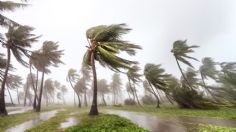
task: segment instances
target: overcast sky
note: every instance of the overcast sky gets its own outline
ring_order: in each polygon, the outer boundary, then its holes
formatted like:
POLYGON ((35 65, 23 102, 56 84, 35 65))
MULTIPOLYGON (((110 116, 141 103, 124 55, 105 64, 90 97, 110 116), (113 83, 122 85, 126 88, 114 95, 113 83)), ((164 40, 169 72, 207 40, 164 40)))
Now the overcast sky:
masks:
MULTIPOLYGON (((135 57, 129 59, 139 61, 142 68, 147 63, 162 64, 167 72, 179 77, 180 73, 173 56, 170 52, 173 42, 180 39, 183 40, 187 39, 188 45, 198 45, 201 47, 195 50, 193 56, 201 60, 202 57, 212 57, 217 61, 236 61, 236 0, 29 0, 30 6, 24 9, 20 9, 13 13, 4 13, 9 17, 22 24, 33 26, 36 34, 43 35, 34 48, 40 47, 43 41, 47 40, 58 41, 61 49, 64 49, 65 54, 62 59, 66 65, 62 65, 58 68, 52 68, 52 73, 46 76, 46 78, 52 78, 59 81, 63 84, 67 84, 65 79, 69 68, 74 68, 78 70, 81 68, 82 58, 86 50, 87 41, 85 35, 86 30, 93 26, 104 24, 108 24, 127 23, 129 27, 133 29, 130 33, 124 36, 124 39, 142 46, 144 50, 140 50, 135 57)), ((113 72, 98 66, 98 78, 106 78, 109 82, 113 72)), ((13 62, 18 69, 16 72, 24 77, 28 74, 29 70, 21 66, 15 62, 13 62)), ((72 89, 66 96, 72 98, 72 89)), ((122 76, 124 85, 127 81, 126 77, 122 76)), ((194 62, 196 69, 198 68, 199 62, 194 62)), ((143 90, 139 90, 140 95, 143 90)))

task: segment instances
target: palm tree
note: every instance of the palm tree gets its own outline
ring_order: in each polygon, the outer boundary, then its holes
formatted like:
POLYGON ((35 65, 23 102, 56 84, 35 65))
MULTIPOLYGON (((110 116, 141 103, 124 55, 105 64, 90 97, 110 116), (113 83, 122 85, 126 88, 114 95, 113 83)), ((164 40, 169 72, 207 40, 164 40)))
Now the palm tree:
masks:
POLYGON ((66 92, 68 91, 65 85, 62 85, 61 88, 62 98, 64 106, 66 104, 65 100, 65 96, 64 98, 66 92))
POLYGON ((120 95, 121 91, 121 87, 122 83, 121 81, 120 74, 118 73, 114 73, 112 77, 112 83, 111 81, 110 85, 113 95, 113 105, 116 105, 118 101, 118 99, 120 95))
POLYGON ((182 68, 180 66, 179 61, 180 61, 185 64, 193 68, 192 64, 186 59, 191 59, 197 61, 199 61, 195 58, 187 55, 187 53, 192 53, 193 51, 194 53, 193 48, 197 48, 200 47, 195 45, 189 46, 186 44, 187 40, 183 41, 182 40, 178 40, 176 41, 173 43, 173 47, 171 51, 173 54, 175 58, 180 71, 181 71, 181 73, 184 79, 189 85, 190 88, 192 89, 190 86, 190 85, 186 77, 184 76, 182 68))
MULTIPOLYGON (((68 69, 70 70, 68 71, 66 80, 70 83, 71 86, 74 91, 75 94, 76 92, 77 96, 79 96, 75 89, 73 83, 76 83, 77 79, 78 81, 79 75, 75 72, 78 72, 76 70, 71 68, 72 69, 68 69)), ((81 107, 80 100, 79 98, 79 105, 77 106, 81 107)), ((74 98, 74 105, 75 103, 75 96, 74 98)))
POLYGON ((81 94, 85 91, 83 90, 88 88, 86 88, 86 84, 83 78, 79 78, 81 79, 78 79, 74 87, 74 89, 78 97, 78 107, 82 108, 81 107, 82 103, 81 102, 81 97, 80 99, 81 94))
POLYGON ((9 89, 14 90, 16 90, 17 94, 18 104, 20 104, 19 94, 19 90, 18 89, 22 84, 22 78, 20 76, 16 75, 8 75, 6 82, 6 84, 10 97, 12 102, 13 102, 10 94, 9 89))
POLYGON ((216 61, 215 63, 212 58, 208 57, 206 57, 202 59, 202 64, 199 69, 199 70, 203 84, 204 87, 211 96, 215 99, 216 99, 214 95, 208 87, 206 86, 205 79, 209 78, 208 77, 212 79, 217 80, 218 70, 217 72, 215 65, 216 65, 216 61))
POLYGON ((2 41, 3 46, 6 48, 7 48, 7 61, 6 68, 4 73, 4 77, 2 83, 0 94, 0 114, 3 115, 7 115, 7 112, 5 106, 4 92, 5 88, 6 80, 7 78, 10 65, 11 55, 11 51, 17 61, 24 66, 28 66, 28 64, 24 59, 23 61, 23 56, 29 57, 29 54, 27 49, 24 48, 30 48, 32 43, 37 41, 37 37, 30 32, 33 30, 31 27, 25 26, 10 26, 7 33, 6 34, 6 40, 2 41))
POLYGON ((157 101, 157 107, 159 108, 160 103, 160 99, 159 99, 157 94, 159 94, 160 97, 160 94, 158 93, 158 89, 164 91, 167 97, 168 95, 168 79, 171 75, 170 74, 166 74, 164 69, 163 68, 162 69, 160 63, 159 65, 147 63, 145 66, 144 71, 144 75, 147 81, 150 86, 151 90, 150 90, 151 92, 155 97, 157 101), (156 89, 156 93, 155 91, 152 86, 154 86, 156 89))
POLYGON ((137 91, 135 87, 135 83, 136 84, 141 81, 141 77, 142 75, 137 72, 141 69, 139 67, 135 65, 136 66, 132 66, 132 69, 129 69, 127 73, 127 75, 129 83, 130 89, 133 93, 133 96, 134 94, 137 100, 137 102, 140 106, 141 105, 137 95, 137 91), (133 85, 131 83, 132 81, 133 85))
MULTIPOLYGON (((88 83, 91 79, 91 74, 90 76, 91 70, 88 66, 84 65, 83 64, 81 69, 82 77, 83 81, 84 79, 84 83, 85 81, 87 86, 88 84, 88 83)), ((86 107, 88 105, 87 100, 87 88, 84 88, 84 103, 86 107)))
POLYGON ((90 110, 89 115, 98 115, 97 104, 97 78, 95 64, 95 60, 99 62, 102 66, 107 67, 112 70, 120 72, 121 68, 126 69, 131 69, 130 65, 133 64, 137 64, 137 62, 124 59, 116 55, 121 51, 125 51, 130 55, 135 55, 135 49, 141 49, 141 47, 137 45, 135 45, 121 39, 121 35, 128 33, 131 29, 127 28, 126 24, 115 24, 113 25, 102 25, 94 27, 91 28, 87 30, 86 35, 89 44, 88 49, 85 54, 84 57, 84 64, 85 64, 92 67, 93 77, 93 98, 92 105, 90 110))
POLYGON ((39 66, 37 66, 38 70, 41 72, 42 72, 41 82, 40 86, 39 97, 38 103, 36 108, 36 112, 40 112, 41 108, 41 102, 43 90, 44 84, 44 74, 50 72, 48 68, 50 66, 58 67, 58 64, 63 63, 60 59, 63 54, 63 50, 58 50, 59 47, 57 43, 52 41, 46 41, 44 42, 39 54, 40 54, 39 59, 36 60, 39 60, 39 66))
POLYGON ((44 93, 46 101, 46 105, 47 107, 50 99, 51 98, 55 97, 54 96, 55 88, 54 89, 54 84, 53 80, 49 78, 50 79, 45 80, 45 85, 44 86, 45 92, 44 93))
MULTIPOLYGON (((3 1, 1 0, 0 3, 0 25, 3 26, 8 27, 10 25, 21 25, 7 17, 2 14, 4 11, 15 11, 15 9, 23 7, 25 7, 28 5, 24 3, 18 3, 10 1, 3 1)), ((25 0, 23 1, 28 1, 26 0, 25 0)))
POLYGON ((100 79, 102 80, 98 80, 98 93, 100 93, 102 97, 103 104, 106 105, 107 105, 106 101, 105 100, 105 94, 109 93, 110 92, 109 89, 109 85, 108 85, 106 80, 104 79, 100 79))

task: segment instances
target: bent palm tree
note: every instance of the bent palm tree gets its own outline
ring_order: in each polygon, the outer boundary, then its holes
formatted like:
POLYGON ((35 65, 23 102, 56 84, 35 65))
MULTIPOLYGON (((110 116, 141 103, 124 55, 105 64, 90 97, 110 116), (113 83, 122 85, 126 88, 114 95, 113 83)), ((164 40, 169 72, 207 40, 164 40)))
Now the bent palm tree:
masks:
POLYGON ((214 95, 206 85, 205 82, 205 78, 206 80, 208 76, 209 77, 215 80, 217 80, 217 76, 216 75, 218 74, 218 70, 217 72, 215 65, 217 64, 213 61, 213 59, 209 57, 206 57, 202 59, 202 64, 199 69, 199 70, 203 84, 204 87, 211 96, 215 99, 216 99, 214 95))
POLYGON ((30 48, 32 43, 37 41, 37 37, 30 32, 33 30, 31 27, 25 26, 10 26, 7 33, 6 34, 6 40, 2 42, 3 44, 7 49, 7 63, 5 71, 1 89, 0 94, 0 114, 3 115, 7 115, 7 112, 5 106, 4 92, 5 88, 6 80, 8 75, 9 67, 10 67, 11 53, 12 53, 18 62, 24 66, 28 66, 28 64, 24 59, 23 61, 23 56, 29 57, 29 54, 27 49, 24 48, 30 48))
POLYGON ((154 95, 157 101, 157 107, 161 107, 159 106, 160 104, 160 100, 157 95, 156 93, 157 91, 158 94, 158 89, 164 91, 168 99, 169 99, 168 94, 169 89, 168 88, 168 79, 171 75, 170 74, 166 74, 164 69, 163 68, 162 69, 160 64, 158 65, 148 63, 148 64, 145 65, 144 71, 144 75, 151 88, 152 92, 154 95), (155 92, 152 86, 154 86, 156 89, 156 92, 155 92))
MULTIPOLYGON (((68 71, 66 80, 70 83, 71 86, 74 91, 74 93, 76 93, 78 97, 79 105, 77 106, 81 107, 81 102, 79 96, 79 94, 76 90, 74 85, 72 84, 75 83, 76 83, 77 79, 78 81, 79 75, 75 72, 78 72, 76 70, 71 68, 72 69, 68 69, 70 70, 68 71)), ((75 104, 75 100, 74 98, 74 102, 75 104)))
POLYGON ((130 65, 132 64, 136 64, 139 62, 131 61, 127 60, 117 56, 117 55, 120 51, 124 51, 128 53, 130 55, 135 55, 135 49, 141 49, 141 47, 137 45, 135 45, 121 39, 121 35, 128 33, 131 29, 127 28, 126 24, 115 24, 113 25, 102 25, 94 27, 91 28, 87 30, 86 35, 89 44, 88 49, 84 56, 84 63, 92 67, 93 75, 93 85, 94 83, 93 90, 94 90, 93 95, 93 100, 89 115, 98 115, 97 104, 97 78, 95 64, 95 60, 99 62, 102 66, 107 67, 112 70, 115 71, 121 71, 121 68, 126 69, 131 69, 130 65))
POLYGON ((133 93, 135 96, 137 100, 137 102, 140 106, 141 104, 139 100, 137 95, 137 91, 135 87, 135 83, 136 84, 141 81, 141 77, 142 75, 137 72, 141 69, 139 67, 135 65, 136 66, 132 66, 132 69, 129 69, 127 73, 127 75, 129 83, 130 89, 133 93), (133 85, 131 83, 132 81, 133 85))
POLYGON ((184 79, 188 84, 191 89, 192 89, 192 88, 189 83, 187 79, 184 75, 182 68, 180 66, 179 61, 180 61, 185 64, 193 68, 192 64, 186 59, 191 59, 197 61, 199 61, 195 58, 187 55, 187 53, 192 53, 193 51, 194 53, 193 48, 197 48, 200 47, 195 45, 189 46, 186 44, 187 40, 183 41, 182 40, 178 40, 174 42, 173 47, 171 51, 173 54, 175 58, 180 71, 181 71, 181 73, 184 79))

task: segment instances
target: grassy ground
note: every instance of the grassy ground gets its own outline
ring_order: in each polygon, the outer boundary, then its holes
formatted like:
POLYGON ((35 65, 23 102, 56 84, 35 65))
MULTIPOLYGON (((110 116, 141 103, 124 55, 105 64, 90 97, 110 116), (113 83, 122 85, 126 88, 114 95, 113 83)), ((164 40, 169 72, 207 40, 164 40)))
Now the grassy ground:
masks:
POLYGON ((135 124, 134 124, 130 121, 126 119, 115 115, 105 114, 101 114, 98 116, 91 117, 86 114, 84 114, 79 116, 81 122, 78 125, 71 127, 68 128, 64 131, 69 132, 148 132, 148 131, 142 128, 141 128, 135 124))
POLYGON ((131 111, 138 112, 142 112, 159 115, 177 116, 183 116, 200 117, 212 118, 227 119, 236 119, 236 109, 230 108, 222 108, 213 110, 209 110, 191 109, 182 109, 175 107, 168 107, 156 108, 153 106, 124 106, 116 107, 112 106, 114 107, 103 107, 104 109, 108 108, 109 109, 113 109, 131 111))
POLYGON ((37 126, 33 128, 26 131, 27 132, 53 132, 57 131, 59 127, 61 122, 65 121, 65 119, 69 117, 71 113, 77 112, 78 110, 79 109, 72 107, 68 107, 70 108, 67 108, 63 110, 58 112, 55 117, 53 117, 48 120, 43 122, 37 126))
MULTIPOLYGON (((0 117, 0 131, 3 131, 7 129, 8 128, 12 127, 16 125, 32 119, 36 117, 37 115, 37 113, 30 111, 29 112, 16 114, 10 115, 6 117, 0 117)), ((53 107, 46 107, 42 108, 42 112, 44 111, 48 111, 59 108, 55 106, 51 106, 53 107)))

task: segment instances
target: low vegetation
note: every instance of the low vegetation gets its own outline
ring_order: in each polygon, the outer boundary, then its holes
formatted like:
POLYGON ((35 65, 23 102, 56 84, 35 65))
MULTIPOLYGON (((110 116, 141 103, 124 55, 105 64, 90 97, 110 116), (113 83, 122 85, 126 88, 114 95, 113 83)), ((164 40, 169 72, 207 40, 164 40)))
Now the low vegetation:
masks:
POLYGON ((164 107, 164 106, 158 109, 152 106, 142 106, 144 107, 136 106, 124 106, 122 107, 108 107, 106 108, 113 109, 122 110, 139 112, 143 112, 153 114, 161 115, 176 116, 182 116, 199 117, 211 118, 228 119, 236 119, 236 109, 234 108, 223 108, 207 110, 199 109, 181 109, 177 107, 164 107))
POLYGON ((81 123, 75 126, 69 128, 64 131, 69 132, 108 132, 128 132, 132 131, 139 132, 148 132, 148 131, 134 124, 130 121, 124 118, 114 115, 106 114, 102 114, 98 116, 89 116, 86 114, 84 114, 80 116, 80 119, 81 123))

